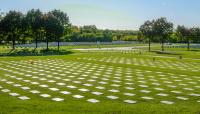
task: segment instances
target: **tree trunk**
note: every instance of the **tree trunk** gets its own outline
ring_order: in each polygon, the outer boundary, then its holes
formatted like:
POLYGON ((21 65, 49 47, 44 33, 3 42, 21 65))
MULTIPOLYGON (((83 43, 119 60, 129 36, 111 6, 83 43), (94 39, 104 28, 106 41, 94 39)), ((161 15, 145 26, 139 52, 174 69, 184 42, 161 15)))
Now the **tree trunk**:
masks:
POLYGON ((164 51, 164 38, 162 38, 162 51, 164 51))
POLYGON ((58 52, 60 49, 60 41, 58 37, 58 52))
POLYGON ((48 38, 46 39, 47 47, 47 52, 49 49, 48 42, 48 38))
POLYGON ((14 51, 15 48, 15 37, 13 37, 13 33, 11 36, 12 40, 12 47, 14 51))
POLYGON ((149 37, 149 53, 151 50, 151 39, 149 37))
POLYGON ((38 40, 36 36, 35 40, 36 48, 38 47, 38 40))
POLYGON ((190 43, 189 38, 187 44, 188 51, 190 51, 190 43))

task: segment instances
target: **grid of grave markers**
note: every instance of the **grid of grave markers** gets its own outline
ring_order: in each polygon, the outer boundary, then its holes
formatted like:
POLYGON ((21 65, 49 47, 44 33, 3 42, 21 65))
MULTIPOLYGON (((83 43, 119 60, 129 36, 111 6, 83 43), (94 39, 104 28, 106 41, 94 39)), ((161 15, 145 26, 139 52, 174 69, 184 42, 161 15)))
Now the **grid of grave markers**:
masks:
POLYGON ((174 69, 188 71, 199 72, 200 66, 200 65, 197 61, 197 63, 191 62, 175 61, 169 60, 160 60, 160 59, 153 61, 152 59, 136 58, 119 57, 113 56, 109 56, 111 57, 102 57, 98 58, 93 57, 89 57, 77 58, 80 60, 85 60, 94 61, 103 62, 112 63, 125 64, 134 65, 145 66, 158 68, 159 66, 159 68, 170 69, 174 69))
POLYGON ((48 100, 54 102, 67 102, 68 98, 72 98, 69 100, 82 100, 86 102, 93 103, 98 103, 107 101, 122 102, 120 103, 135 104, 145 102, 157 102, 163 104, 174 104, 177 102, 185 102, 189 101, 196 102, 200 102, 200 77, 198 76, 179 75, 171 73, 158 72, 154 71, 148 71, 137 69, 119 67, 115 66, 81 62, 68 61, 59 59, 48 59, 42 60, 34 61, 34 64, 30 64, 29 61, 0 61, 0 70, 4 72, 0 79, 0 94, 7 94, 14 97, 18 98, 20 100, 28 100, 35 99, 34 97, 23 93, 26 92, 35 95, 43 99, 48 100), (15 90, 18 89, 17 93, 15 90))

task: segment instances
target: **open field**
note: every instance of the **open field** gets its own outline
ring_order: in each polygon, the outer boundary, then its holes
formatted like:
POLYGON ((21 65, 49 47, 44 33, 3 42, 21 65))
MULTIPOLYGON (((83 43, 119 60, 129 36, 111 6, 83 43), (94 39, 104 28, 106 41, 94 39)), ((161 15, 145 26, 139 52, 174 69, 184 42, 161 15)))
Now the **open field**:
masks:
MULTIPOLYGON (((53 56, 40 56, 0 57, 0 113, 5 114, 89 114, 170 114, 199 114, 200 112, 199 105, 200 107, 200 62, 199 58, 200 52, 199 50, 188 52, 182 48, 175 52, 174 49, 167 49, 171 53, 161 54, 157 52, 146 52, 145 49, 123 51, 73 51, 67 55, 53 56), (178 59, 181 55, 184 59, 178 59)), ((156 50, 160 48, 156 45, 156 46, 152 48, 156 50)))

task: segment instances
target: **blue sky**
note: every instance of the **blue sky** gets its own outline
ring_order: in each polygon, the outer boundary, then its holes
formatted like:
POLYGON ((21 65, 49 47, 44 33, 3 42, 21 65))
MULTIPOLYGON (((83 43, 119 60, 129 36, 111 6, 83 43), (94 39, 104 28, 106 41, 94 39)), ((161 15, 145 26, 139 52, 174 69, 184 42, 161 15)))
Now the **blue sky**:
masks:
POLYGON ((30 9, 34 8, 38 8, 45 12, 55 9, 59 9, 67 13, 70 18, 71 24, 80 26, 85 25, 95 25, 99 28, 104 29, 122 29, 124 30, 129 29, 134 30, 138 29, 141 24, 146 20, 149 20, 161 17, 167 17, 168 20, 172 22, 176 25, 181 24, 179 25, 183 25, 190 27, 196 26, 200 26, 200 0, 0 0, 0 7, 1 11, 6 12, 10 10, 16 10, 20 11, 25 12, 30 9))

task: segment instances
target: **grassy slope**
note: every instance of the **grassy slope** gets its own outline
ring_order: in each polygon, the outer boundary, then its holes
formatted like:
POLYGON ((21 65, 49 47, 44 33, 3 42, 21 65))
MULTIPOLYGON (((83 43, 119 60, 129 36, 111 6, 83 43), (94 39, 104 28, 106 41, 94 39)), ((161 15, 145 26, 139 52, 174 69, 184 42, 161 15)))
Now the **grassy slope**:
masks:
MULTIPOLYGON (((164 105, 157 102, 140 102, 136 104, 126 104, 119 101, 114 101, 108 100, 100 103, 94 104, 88 103, 84 100, 75 100, 70 97, 66 97, 67 99, 65 102, 61 103, 49 102, 49 100, 44 100, 44 98, 25 92, 22 94, 33 96, 34 99, 27 101, 21 101, 15 97, 11 97, 6 93, 0 93, 0 113, 5 114, 49 114, 97 114, 196 114, 200 113, 200 109, 199 108, 200 104, 192 101, 180 102, 177 100, 175 105, 164 105)), ((174 69, 174 70, 163 69, 134 65, 130 65, 114 63, 108 63, 95 61, 83 60, 77 60, 77 58, 88 57, 100 58, 105 57, 115 56, 120 57, 131 58, 152 59, 152 55, 157 56, 171 56, 178 57, 175 55, 160 55, 153 53, 146 53, 141 55, 135 54, 124 54, 118 53, 114 54, 108 53, 104 54, 100 53, 80 53, 76 53, 71 55, 63 56, 56 56, 34 57, 1 57, 0 59, 4 61, 8 61, 12 60, 16 61, 25 60, 31 60, 46 59, 48 58, 53 59, 57 58, 66 60, 67 61, 77 61, 85 63, 90 63, 104 65, 111 65, 115 67, 119 67, 118 66, 136 69, 158 71, 168 72, 176 74, 181 74, 194 75, 199 76, 200 74, 199 72, 196 73, 189 71, 182 72, 184 71, 174 69)), ((181 49, 179 53, 185 56, 190 59, 182 60, 182 61, 191 63, 196 62, 200 62, 199 60, 194 60, 191 58, 198 58, 199 52, 195 52, 195 54, 192 52, 185 52, 181 49)), ((162 58, 162 57, 158 59, 164 61, 166 60, 177 61, 177 58, 162 58)), ((4 73, 0 70, 0 77, 4 73)), ((13 89, 16 91, 22 91, 17 89, 13 89)), ((9 88, 9 85, 3 85, 9 88)), ((101 97, 98 99, 103 100, 101 97)), ((155 75, 154 73, 150 75, 155 75)), ((76 92, 78 91, 73 91, 76 92)))

